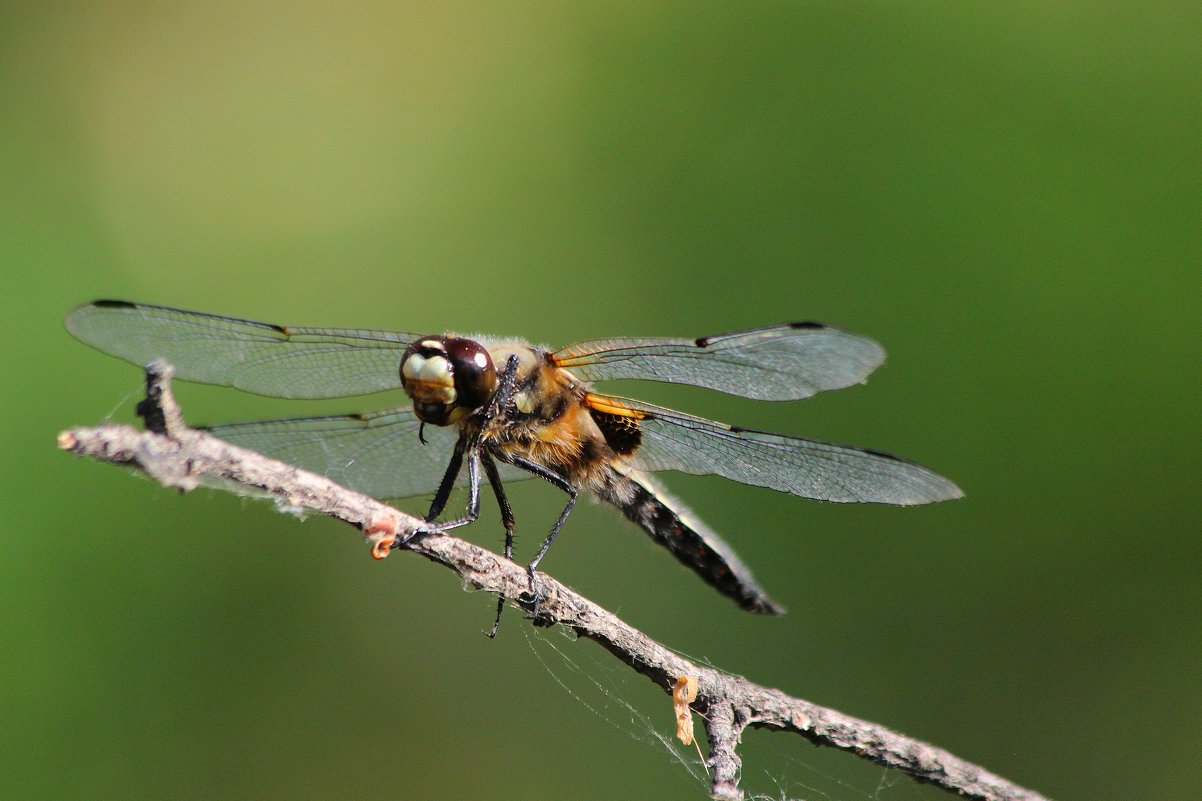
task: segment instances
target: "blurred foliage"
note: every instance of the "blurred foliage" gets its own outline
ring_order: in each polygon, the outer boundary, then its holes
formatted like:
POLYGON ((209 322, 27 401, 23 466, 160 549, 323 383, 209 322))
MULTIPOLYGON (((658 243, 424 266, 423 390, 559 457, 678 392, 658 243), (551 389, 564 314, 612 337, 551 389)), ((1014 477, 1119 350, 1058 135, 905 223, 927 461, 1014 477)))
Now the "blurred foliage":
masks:
MULTIPOLYGON (((543 566, 669 645, 815 701, 918 735, 1054 797, 1176 799, 1196 783, 1202 719, 1198 421, 1202 227, 1202 7, 1195 3, 923 4, 716 3, 296 4, 11 2, 0 8, 0 262, 10 303, 2 320, 8 417, 0 560, 0 796, 7 798, 704 798, 704 791, 623 703, 670 734, 670 699, 584 644, 529 633, 513 613, 495 642, 483 638, 493 600, 459 590, 446 572, 402 555, 376 565, 350 530, 323 519, 302 522, 216 492, 178 494, 54 450, 58 429, 133 416, 139 372, 71 341, 60 320, 74 304, 107 295, 293 323, 510 333, 553 344, 618 333, 699 335, 787 319, 822 319, 878 338, 891 360, 868 385, 797 404, 757 404, 679 388, 639 387, 651 399, 735 422, 893 450, 932 466, 966 488, 964 502, 910 510, 821 505, 713 479, 668 476, 672 488, 728 537, 790 614, 773 621, 741 614, 603 507, 582 507, 543 566), (560 671, 569 657, 586 667, 564 690, 539 664, 560 671), (594 679, 608 689, 591 706, 616 723, 608 727, 579 702, 594 679)), ((747 787, 771 797, 907 799, 940 795, 843 756, 757 732, 748 737, 747 787)), ((181 386, 185 412, 198 422, 326 409, 181 386)), ((559 509, 555 491, 529 483, 513 490, 525 554, 559 509)), ((499 546, 492 511, 468 536, 499 546)))

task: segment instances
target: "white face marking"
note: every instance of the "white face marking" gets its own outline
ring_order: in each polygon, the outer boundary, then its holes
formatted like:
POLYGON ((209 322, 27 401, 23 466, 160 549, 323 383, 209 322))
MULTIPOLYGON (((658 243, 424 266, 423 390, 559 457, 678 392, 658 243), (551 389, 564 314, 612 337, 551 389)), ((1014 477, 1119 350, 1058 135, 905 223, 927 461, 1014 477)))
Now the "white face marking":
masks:
POLYGON ((439 356, 434 356, 427 359, 418 372, 418 380, 450 386, 454 384, 449 363, 446 358, 439 356))
POLYGON ((426 361, 425 357, 413 352, 404 363, 402 367, 402 373, 406 379, 416 380, 418 377, 422 368, 426 361))
POLYGON ((434 340, 427 340, 418 344, 423 348, 437 350, 445 353, 445 346, 441 342, 434 340))

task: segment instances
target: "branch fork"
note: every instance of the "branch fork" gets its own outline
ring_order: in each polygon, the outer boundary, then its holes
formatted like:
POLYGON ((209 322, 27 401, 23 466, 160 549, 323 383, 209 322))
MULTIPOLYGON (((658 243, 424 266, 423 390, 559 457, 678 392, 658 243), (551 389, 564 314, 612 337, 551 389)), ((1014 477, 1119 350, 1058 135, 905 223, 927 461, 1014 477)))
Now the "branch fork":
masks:
MULTIPOLYGON (((273 499, 280 508, 309 510, 336 518, 357 527, 371 546, 373 557, 382 558, 401 541, 401 547, 452 569, 466 584, 501 596, 533 614, 528 573, 522 565, 446 533, 425 533, 405 541, 424 521, 318 475, 225 442, 203 431, 187 427, 171 392, 172 367, 156 361, 146 368, 147 398, 137 405, 148 430, 113 424, 63 431, 58 438, 59 448, 106 462, 139 468, 160 483, 186 492, 204 483, 273 499)), ((986 801, 1046 801, 1045 797, 1008 781, 932 745, 683 658, 603 608, 543 573, 539 575, 544 594, 539 600, 536 625, 562 625, 583 638, 593 640, 630 667, 652 680, 670 696, 681 677, 696 679, 697 696, 690 706, 703 718, 710 750, 706 762, 711 778, 711 798, 738 801, 744 797, 739 787, 741 760, 737 747, 747 726, 790 731, 818 744, 845 750, 968 798, 986 801)))

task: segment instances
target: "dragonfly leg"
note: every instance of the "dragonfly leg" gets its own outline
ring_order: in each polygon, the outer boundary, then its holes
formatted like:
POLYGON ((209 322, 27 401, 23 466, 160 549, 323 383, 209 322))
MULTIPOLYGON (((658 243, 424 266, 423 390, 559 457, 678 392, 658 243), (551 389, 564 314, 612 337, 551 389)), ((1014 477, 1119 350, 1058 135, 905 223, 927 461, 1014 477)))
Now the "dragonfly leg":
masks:
POLYGON ((465 449, 467 445, 465 436, 460 436, 456 444, 450 461, 434 497, 428 513, 425 518, 426 522, 433 522, 443 511, 453 489, 461 469, 465 449))
POLYGON ((515 387, 518 359, 517 355, 512 355, 507 360, 504 368, 498 377, 497 387, 487 407, 482 412, 480 429, 481 433, 479 436, 486 434, 491 424, 498 416, 504 418, 515 387))
MULTIPOLYGON (((487 451, 482 451, 481 456, 484 469, 498 502, 505 533, 504 555, 508 559, 512 559, 512 553, 515 521, 512 509, 507 497, 493 458, 487 451)), ((504 606, 505 597, 501 594, 498 598, 497 608, 493 626, 487 635, 490 639, 496 636, 504 606)))
MULTIPOLYGON (((470 441, 466 435, 461 435, 457 441, 452 456, 425 518, 426 522, 432 523, 444 510, 459 474, 465 452, 479 453, 480 433, 476 433, 470 441)), ((485 413, 485 424, 501 410, 511 394, 517 367, 517 356, 511 356, 499 381, 498 388, 485 413)), ((501 503, 503 518, 508 505, 503 496, 503 491, 498 491, 499 483, 499 476, 495 477, 495 465, 489 477, 501 503)), ((512 521, 511 511, 508 518, 512 521)), ((511 531, 512 525, 506 527, 511 531)))
POLYGON ((457 519, 440 523, 432 523, 415 530, 408 535, 394 547, 401 547, 417 536, 430 533, 439 533, 474 523, 479 516, 480 496, 480 460, 479 451, 473 450, 467 454, 469 481, 469 499, 468 506, 465 516, 457 519))
POLYGON ((512 559, 512 553, 514 538, 515 518, 496 467, 494 459, 487 451, 482 451, 481 459, 484 470, 498 502, 502 522, 506 532, 505 537, 504 552, 505 558, 512 559))
POLYGON ((537 618, 539 604, 544 594, 536 577, 536 568, 553 543, 575 504, 579 490, 567 479, 558 473, 544 466, 523 457, 494 450, 494 455, 506 462, 542 478, 568 494, 569 499, 556 522, 527 567, 531 591, 534 601, 534 611, 537 618))

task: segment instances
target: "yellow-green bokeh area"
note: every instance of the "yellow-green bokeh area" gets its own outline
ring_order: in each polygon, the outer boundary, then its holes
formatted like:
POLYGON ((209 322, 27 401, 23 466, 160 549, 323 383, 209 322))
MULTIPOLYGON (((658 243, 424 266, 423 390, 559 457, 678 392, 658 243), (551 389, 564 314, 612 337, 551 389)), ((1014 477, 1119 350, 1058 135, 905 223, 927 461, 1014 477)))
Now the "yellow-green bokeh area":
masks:
MULTIPOLYGON (((4 481, 0 483, 0 798, 704 798, 705 787, 654 736, 674 730, 669 698, 589 644, 531 631, 514 613, 488 642, 493 599, 463 590, 448 572, 403 554, 375 564, 349 528, 205 490, 185 495, 54 450, 59 429, 133 417, 139 372, 72 341, 60 325, 68 308, 96 297, 128 298, 289 323, 512 334, 551 344, 616 334, 700 335, 786 320, 819 319, 878 338, 890 359, 867 385, 793 404, 756 403, 670 386, 613 388, 720 420, 899 452, 952 477, 967 498, 919 510, 822 505, 710 478, 665 476, 673 491, 727 537, 789 614, 776 620, 742 614, 606 508, 583 503, 542 566, 670 646, 770 685, 922 737, 1055 798, 1180 799, 1195 785, 1202 740, 1199 424, 1202 215, 1202 13, 1196 3, 848 4, 844 3, 62 4, 7 2, 0 11, 0 274, 3 278, 4 481)), ((904 800, 941 794, 780 735, 749 734, 745 786, 765 797, 904 800)), ((306 405, 180 385, 188 419, 201 422, 379 407, 397 397, 306 405)), ((519 554, 529 557, 563 500, 550 486, 515 485, 519 554)), ((472 540, 499 548, 501 532, 488 500, 472 540)))

